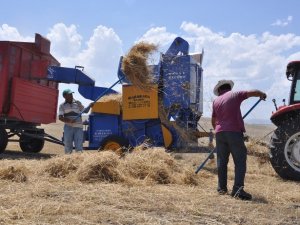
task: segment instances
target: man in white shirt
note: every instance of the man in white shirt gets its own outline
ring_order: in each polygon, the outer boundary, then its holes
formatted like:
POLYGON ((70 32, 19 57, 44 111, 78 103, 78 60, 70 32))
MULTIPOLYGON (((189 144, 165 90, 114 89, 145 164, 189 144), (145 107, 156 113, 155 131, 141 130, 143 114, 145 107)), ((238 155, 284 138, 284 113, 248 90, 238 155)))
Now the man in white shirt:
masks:
POLYGON ((69 89, 67 89, 63 91, 63 97, 65 98, 65 102, 59 105, 59 120, 65 123, 64 128, 64 134, 63 134, 65 153, 67 154, 71 154, 73 149, 73 141, 74 143, 76 152, 82 152, 83 148, 83 127, 81 115, 81 111, 85 108, 84 107, 81 102, 76 100, 72 97, 74 92, 69 89))

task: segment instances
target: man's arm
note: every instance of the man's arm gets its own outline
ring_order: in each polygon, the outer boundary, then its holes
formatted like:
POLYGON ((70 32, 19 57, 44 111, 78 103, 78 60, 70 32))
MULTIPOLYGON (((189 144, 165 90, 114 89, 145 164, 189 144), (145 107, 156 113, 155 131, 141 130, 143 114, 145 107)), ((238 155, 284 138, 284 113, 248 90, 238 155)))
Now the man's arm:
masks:
POLYGON ((259 97, 263 100, 265 100, 267 96, 265 93, 259 90, 249 90, 251 91, 247 91, 247 95, 248 99, 250 97, 259 97))
POLYGON ((63 122, 66 123, 73 123, 74 121, 72 119, 64 117, 64 112, 63 107, 61 104, 59 107, 59 114, 58 112, 59 116, 58 119, 63 122))
POLYGON ((86 109, 82 112, 84 113, 88 113, 93 106, 94 106, 94 102, 92 102, 92 104, 91 102, 87 108, 84 108, 86 109))
POLYGON ((75 121, 69 118, 64 117, 63 115, 59 115, 59 120, 65 123, 72 123, 75 121))
POLYGON ((214 101, 212 105, 212 110, 211 123, 214 130, 215 130, 216 124, 216 115, 214 107, 214 101))
POLYGON ((214 117, 212 117, 211 120, 212 127, 215 129, 216 125, 216 118, 214 117))

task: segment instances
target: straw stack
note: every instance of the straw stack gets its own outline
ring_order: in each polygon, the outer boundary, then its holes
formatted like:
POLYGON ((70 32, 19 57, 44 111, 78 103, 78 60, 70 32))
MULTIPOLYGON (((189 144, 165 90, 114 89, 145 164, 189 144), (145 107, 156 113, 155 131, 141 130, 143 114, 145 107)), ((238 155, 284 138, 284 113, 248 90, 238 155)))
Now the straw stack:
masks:
POLYGON ((151 54, 157 50, 157 46, 156 45, 143 42, 140 42, 132 47, 129 52, 125 57, 124 55, 122 66, 122 70, 125 74, 126 78, 134 85, 137 86, 142 89, 149 89, 149 85, 153 83, 153 78, 150 74, 151 72, 148 67, 147 62, 148 58, 151 54))

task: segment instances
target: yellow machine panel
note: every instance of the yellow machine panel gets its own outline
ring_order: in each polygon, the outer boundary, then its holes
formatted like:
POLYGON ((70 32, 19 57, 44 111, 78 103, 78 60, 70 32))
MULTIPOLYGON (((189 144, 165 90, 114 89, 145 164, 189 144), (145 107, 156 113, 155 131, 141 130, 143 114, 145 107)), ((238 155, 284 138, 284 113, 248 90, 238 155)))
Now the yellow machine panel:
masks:
POLYGON ((149 90, 143 90, 135 86, 129 85, 123 85, 123 96, 122 100, 123 104, 123 120, 147 119, 153 119, 158 118, 158 87, 157 85, 153 85, 149 90))
POLYGON ((97 113, 104 113, 109 114, 120 115, 120 103, 116 101, 110 101, 106 102, 96 102, 92 108, 92 112, 97 113))
POLYGON ((173 139, 172 135, 169 129, 164 126, 166 125, 161 125, 162 130, 163 134, 164 144, 167 149, 172 143, 173 141, 173 139))

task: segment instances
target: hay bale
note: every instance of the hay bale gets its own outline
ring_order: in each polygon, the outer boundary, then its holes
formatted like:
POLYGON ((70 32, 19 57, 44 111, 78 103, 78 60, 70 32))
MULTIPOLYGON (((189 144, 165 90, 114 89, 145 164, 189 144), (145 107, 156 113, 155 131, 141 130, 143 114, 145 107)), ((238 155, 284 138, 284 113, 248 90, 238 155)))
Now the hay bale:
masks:
POLYGON ((149 71, 149 68, 147 64, 147 61, 150 54, 157 50, 157 46, 156 45, 143 42, 140 42, 132 47, 127 55, 123 57, 122 66, 122 70, 124 73, 128 81, 130 81, 133 85, 137 86, 142 89, 149 89, 151 84, 153 83, 153 78, 151 75, 151 71, 149 71))
POLYGON ((60 156, 50 159, 42 169, 42 173, 46 173, 53 177, 64 178, 73 173, 75 178, 79 181, 88 183, 97 182, 107 182, 112 183, 117 182, 124 183, 128 185, 143 185, 166 184, 198 185, 198 180, 199 178, 194 175, 190 168, 177 162, 169 153, 166 153, 164 148, 146 148, 144 145, 142 149, 139 146, 130 153, 121 158, 118 155, 111 151, 76 154, 60 156))
POLYGON ((98 100, 98 102, 109 102, 113 101, 118 102, 121 106, 122 102, 122 94, 118 93, 114 94, 105 95, 98 100))
POLYGON ((174 172, 180 170, 174 158, 167 153, 165 151, 163 148, 151 148, 144 150, 134 150, 131 154, 127 155, 122 164, 123 170, 126 174, 125 176, 127 177, 129 176, 135 179, 144 181, 146 183, 167 184, 176 182, 173 176, 174 172))
POLYGON ((53 177, 59 178, 63 178, 65 177, 72 172, 77 170, 79 166, 79 165, 83 158, 82 155, 76 155, 72 154, 74 155, 69 155, 61 156, 50 159, 48 163, 46 165, 43 170, 43 172, 48 174, 53 177))
POLYGON ((175 181, 173 177, 173 171, 167 166, 163 164, 154 164, 150 169, 149 174, 149 178, 153 181, 158 184, 166 184, 175 183, 175 181))
POLYGON ((113 152, 111 151, 105 151, 99 153, 90 155, 90 157, 86 157, 78 170, 76 174, 77 175, 77 179, 82 182, 93 182, 97 181, 110 182, 115 182, 122 181, 122 177, 120 173, 117 168, 119 164, 119 156, 113 152))
POLYGON ((25 173, 26 169, 23 167, 18 167, 10 166, 6 168, 0 170, 0 179, 5 180, 10 180, 14 182, 20 182, 18 183, 25 182, 27 180, 26 171, 25 173))
POLYGON ((187 185, 191 185, 196 186, 199 184, 198 176, 195 174, 194 170, 188 169, 184 171, 183 174, 182 181, 183 179, 183 184, 187 185))
POLYGON ((247 142, 246 143, 247 150, 247 154, 253 156, 258 160, 259 164, 264 164, 270 162, 269 151, 269 150, 266 144, 265 143, 261 143, 260 141, 249 137, 249 141, 247 142))

